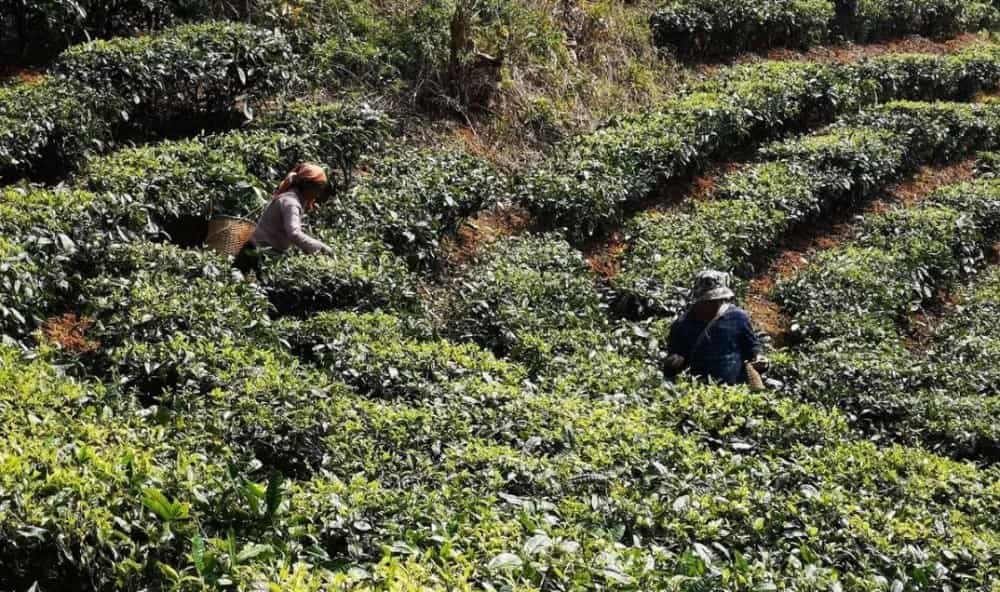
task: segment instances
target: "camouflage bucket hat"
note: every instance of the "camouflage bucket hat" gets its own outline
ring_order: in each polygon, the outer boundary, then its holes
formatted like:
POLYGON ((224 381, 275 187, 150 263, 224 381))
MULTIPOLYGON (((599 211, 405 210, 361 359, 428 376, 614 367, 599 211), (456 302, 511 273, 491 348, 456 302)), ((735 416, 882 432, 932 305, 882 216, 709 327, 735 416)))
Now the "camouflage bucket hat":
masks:
POLYGON ((728 273, 712 270, 707 270, 699 273, 696 278, 693 286, 691 290, 691 302, 698 302, 733 298, 735 295, 729 286, 730 278, 728 273))

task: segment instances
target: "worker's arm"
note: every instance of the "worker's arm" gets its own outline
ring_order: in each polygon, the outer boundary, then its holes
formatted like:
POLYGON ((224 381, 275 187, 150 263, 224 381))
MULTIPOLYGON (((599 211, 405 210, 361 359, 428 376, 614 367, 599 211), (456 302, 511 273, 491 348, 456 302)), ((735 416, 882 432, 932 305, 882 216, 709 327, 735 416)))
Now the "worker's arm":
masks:
POLYGON ((327 253, 332 250, 324 243, 310 236, 302 230, 302 224, 301 220, 302 212, 302 208, 298 201, 293 199, 282 199, 282 209, 284 228, 286 234, 293 245, 310 254, 320 252, 327 253))
POLYGON ((672 324, 668 335, 667 346, 668 356, 664 362, 665 368, 668 372, 677 373, 681 371, 687 363, 685 357, 687 349, 683 342, 683 336, 680 327, 681 320, 677 320, 672 324))
POLYGON ((749 315, 745 312, 740 310, 741 317, 740 322, 740 332, 744 350, 744 358, 754 364, 761 371, 765 370, 769 364, 764 354, 763 344, 757 334, 753 329, 749 315))

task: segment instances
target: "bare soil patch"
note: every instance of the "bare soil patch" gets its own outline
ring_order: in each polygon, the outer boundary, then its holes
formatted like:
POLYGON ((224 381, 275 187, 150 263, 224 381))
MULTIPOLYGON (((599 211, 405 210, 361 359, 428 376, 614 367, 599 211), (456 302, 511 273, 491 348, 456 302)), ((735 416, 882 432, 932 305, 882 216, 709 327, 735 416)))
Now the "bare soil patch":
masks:
MULTIPOLYGON (((966 180, 973 175, 974 159, 969 159, 955 164, 923 167, 915 174, 886 192, 883 196, 868 203, 860 212, 849 210, 838 212, 816 223, 802 226, 785 238, 762 272, 752 279, 747 301, 748 310, 756 323, 770 334, 776 343, 784 343, 788 341, 791 321, 784 313, 781 308, 770 296, 776 283, 780 280, 791 276, 806 266, 817 253, 837 247, 852 237, 856 231, 857 221, 865 216, 885 211, 893 205, 911 206, 930 195, 939 188, 966 180)), ((911 325, 920 325, 920 319, 914 319, 911 325)), ((949 295, 940 295, 943 303, 949 295)))
POLYGON ((482 247, 500 238, 518 235, 536 227, 537 223, 533 215, 520 205, 499 206, 489 210, 485 210, 464 221, 455 233, 441 239, 446 261, 453 266, 463 265, 472 260, 482 247))
POLYGON ((88 338, 86 334, 94 323, 94 319, 90 317, 79 317, 74 313, 66 313, 60 316, 47 319, 42 328, 42 337, 46 343, 57 346, 64 351, 76 353, 90 353, 96 351, 100 346, 99 342, 88 338))

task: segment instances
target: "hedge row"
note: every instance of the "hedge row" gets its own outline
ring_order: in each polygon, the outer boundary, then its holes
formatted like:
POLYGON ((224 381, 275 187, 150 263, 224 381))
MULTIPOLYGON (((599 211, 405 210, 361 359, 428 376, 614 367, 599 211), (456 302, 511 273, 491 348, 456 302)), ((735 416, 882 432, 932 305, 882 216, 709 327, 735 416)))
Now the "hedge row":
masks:
POLYGON ((912 207, 891 210, 867 220, 851 243, 820 254, 806 269, 778 285, 777 295, 784 306, 795 315, 796 328, 809 340, 789 369, 790 387, 803 397, 841 407, 865 427, 903 442, 918 442, 959 456, 994 461, 1000 457, 1000 435, 997 431, 998 401, 993 383, 994 364, 972 352, 986 351, 991 338, 981 341, 984 324, 968 325, 969 317, 960 312, 938 329, 928 355, 906 347, 908 315, 936 302, 941 290, 950 290, 984 264, 984 250, 1000 237, 1000 182, 989 179, 955 185, 912 207))
POLYGON ((92 157, 83 162, 74 183, 95 191, 128 194, 138 201, 148 204, 161 224, 174 231, 179 241, 198 243, 203 238, 204 222, 216 214, 247 217, 258 212, 279 181, 295 163, 305 161, 328 162, 344 172, 339 184, 347 184, 356 162, 362 153, 376 149, 388 131, 388 121, 383 113, 361 106, 334 104, 311 105, 293 102, 261 117, 249 130, 125 149, 103 156, 92 157), (184 241, 180 235, 191 229, 199 236, 184 241))
POLYGON ((208 23, 172 28, 154 36, 97 41, 75 46, 63 53, 55 67, 58 77, 0 87, 0 179, 31 174, 51 177, 70 169, 89 152, 104 152, 112 138, 217 129, 243 122, 263 97, 274 94, 288 84, 291 53, 286 41, 278 34, 235 23, 208 23))
POLYGON ((0 265, 0 275, 5 288, 0 306, 3 310, 0 321, 0 332, 11 337, 25 337, 47 317, 60 312, 59 308, 72 299, 80 278, 99 273, 106 250, 115 242, 159 235, 147 209, 121 196, 97 195, 83 191, 60 189, 49 190, 27 187, 7 187, 0 191, 0 234, 3 238, 5 264, 0 265))
POLYGON ((321 223, 334 227, 345 226, 378 236, 392 247, 396 253, 407 258, 414 268, 433 268, 441 258, 440 240, 445 233, 454 232, 465 218, 483 209, 506 199, 510 194, 510 180, 489 163, 454 150, 421 150, 406 152, 398 149, 372 160, 363 181, 320 211, 321 223))
POLYGON ((214 22, 173 28, 152 36, 95 41, 71 47, 61 54, 55 66, 55 73, 91 93, 96 93, 113 113, 119 115, 125 127, 144 133, 167 130, 211 128, 242 121, 257 100, 275 93, 290 82, 289 65, 292 59, 291 47, 281 34, 237 23, 214 22))
MULTIPOLYGON (((712 387, 681 387, 680 394, 650 392, 637 401, 616 397, 616 363, 596 362, 589 378, 524 397, 524 370, 476 348, 435 339, 425 327, 381 314, 334 313, 268 328, 261 295, 227 271, 223 258, 171 246, 138 245, 108 251, 101 278, 89 284, 82 299, 98 319, 93 337, 107 341, 96 355, 112 389, 61 390, 64 379, 46 378, 7 357, 0 365, 14 375, 0 389, 17 441, 2 453, 11 511, 0 523, 0 586, 18 588, 28 578, 50 588, 78 580, 98 589, 232 581, 248 588, 272 584, 310 590, 337 588, 346 568, 356 584, 445 587, 470 582, 540 587, 550 577, 531 565, 541 561, 574 585, 655 587, 668 573, 707 587, 718 581, 710 566, 755 587, 776 581, 835 582, 871 588, 884 578, 945 584, 996 579, 993 500, 981 492, 996 476, 905 448, 885 451, 849 442, 843 417, 787 400, 712 387), (276 350, 279 333, 302 355, 326 367, 334 381, 276 350), (925 557, 905 575, 894 570, 916 548, 925 557), (370 394, 393 399, 374 402, 349 391, 340 377, 370 394), (817 537, 789 536, 784 524, 792 521, 817 537), (907 506, 907 519, 885 522, 886 511, 907 506), (415 570, 410 558, 427 554, 436 559, 415 570), (930 516, 946 516, 946 530, 933 530, 930 516), (844 528, 844 514, 850 524, 878 524, 879 537, 868 527, 844 528), (462 553, 440 553, 443 536, 462 553), (772 553, 795 559, 774 565, 772 553), (878 559, 860 551, 879 547, 878 559), (614 540, 630 542, 627 555, 614 540)), ((586 331, 604 319, 597 297, 565 288, 586 286, 590 277, 578 255, 562 241, 528 237, 514 242, 550 244, 552 264, 533 270, 527 245, 511 264, 493 266, 497 278, 530 279, 524 298, 553 299, 550 313, 536 317, 505 308, 511 326, 586 331)), ((485 259, 503 259, 500 247, 485 259)))
POLYGON ((634 406, 562 396, 524 397, 490 415, 485 406, 442 401, 420 406, 369 401, 283 354, 267 348, 176 335, 166 341, 130 349, 130 366, 156 360, 177 384, 155 408, 144 410, 109 390, 60 378, 43 360, 25 364, 9 349, 0 350, 0 409, 12 443, 0 452, 5 471, 0 496, 10 510, 0 522, 0 586, 18 588, 30 579, 47 588, 80 581, 95 589, 179 586, 188 590, 225 583, 245 588, 319 590, 401 586, 435 588, 476 585, 538 587, 555 579, 570 586, 656 588, 670 578, 709 589, 726 579, 748 590, 785 583, 804 588, 876 589, 888 586, 988 586, 997 579, 997 474, 910 449, 853 442, 841 416, 775 397, 722 388, 684 385, 680 396, 634 406))
POLYGON ((623 311, 628 314, 668 314, 684 308, 686 287, 698 270, 705 268, 731 269, 745 276, 778 245, 780 239, 800 224, 874 196, 920 164, 948 161, 979 148, 995 146, 1000 139, 995 132, 1000 116, 995 107, 964 104, 895 102, 867 111, 814 134, 768 146, 760 154, 769 161, 756 164, 722 178, 712 199, 689 204, 678 212, 640 214, 626 229, 627 249, 622 260, 622 272, 612 280, 623 311))
POLYGON ((736 3, 719 0, 675 0, 655 12, 650 19, 654 45, 672 49, 685 58, 708 58, 732 55, 746 51, 758 51, 776 47, 805 48, 829 40, 831 24, 835 16, 835 6, 830 0, 754 0, 736 3))
MULTIPOLYGON (((42 62, 70 45, 92 39, 102 39, 154 31, 179 20, 203 17, 211 2, 199 0, 46 0, 27 2, 20 0, 1 0, 0 5, 0 30, 13 33, 17 47, 1 48, 11 52, 15 62, 32 61, 42 62)), ((9 57, 1 53, 0 57, 9 57)))
MULTIPOLYGON (((989 320, 997 311, 1000 289, 1000 271, 995 266, 976 279, 972 286, 962 291, 958 306, 943 318, 941 324, 934 329, 931 353, 934 359, 949 363, 949 373, 961 377, 961 381, 968 386, 970 391, 980 394, 985 402, 996 403, 1000 394, 996 388, 1000 381, 997 365, 992 362, 1000 349, 1000 337, 996 324, 989 320)), ((1000 437, 994 434, 994 441, 1000 442, 1000 437)))
POLYGON ((447 306, 446 322, 450 333, 460 340, 471 340, 502 355, 514 354, 515 358, 524 358, 534 348, 541 346, 554 347, 560 342, 571 341, 607 328, 608 323, 604 304, 596 288, 596 277, 580 253, 565 241, 554 235, 526 235, 498 240, 486 246, 453 282, 449 291, 450 301, 447 306), (560 334, 569 339, 555 339, 560 334))
POLYGON ((596 132, 575 138, 558 147, 554 155, 519 181, 519 198, 544 222, 554 227, 563 227, 572 239, 579 242, 621 224, 628 210, 654 194, 668 182, 703 170, 709 161, 753 147, 784 132, 801 129, 877 102, 895 99, 934 100, 970 98, 978 89, 995 88, 1000 80, 1000 47, 981 43, 951 55, 894 55, 879 57, 848 65, 825 65, 775 62, 735 67, 713 81, 697 86, 651 113, 612 122, 596 132))
POLYGON ((990 28, 1000 21, 1000 13, 990 2, 974 0, 919 0, 915 1, 881 0, 755 0, 738 4, 721 0, 677 0, 658 10, 650 18, 654 44, 677 52, 683 58, 714 58, 730 56, 746 51, 761 51, 778 47, 802 49, 822 43, 845 40, 863 43, 915 34, 938 38, 990 28))
POLYGON ((409 327, 405 319, 379 312, 363 314, 340 312, 319 314, 301 322, 282 326, 284 336, 299 355, 325 368, 332 376, 353 386, 370 396, 411 400, 430 400, 444 398, 458 398, 470 404, 491 405, 513 400, 520 396, 526 376, 524 370, 515 365, 496 358, 490 353, 473 344, 459 344, 429 338, 419 327, 409 327))
POLYGON ((258 278, 278 314, 303 316, 330 309, 347 309, 366 310, 387 309, 413 312, 419 309, 416 282, 405 263, 378 239, 355 232, 334 232, 325 230, 316 234, 333 250, 329 255, 307 255, 297 252, 280 255, 264 256, 258 278))
POLYGON ((111 137, 112 126, 96 109, 93 100, 70 84, 52 79, 45 79, 38 82, 28 82, 0 87, 0 182, 24 176, 56 177, 88 153, 104 150, 111 137))

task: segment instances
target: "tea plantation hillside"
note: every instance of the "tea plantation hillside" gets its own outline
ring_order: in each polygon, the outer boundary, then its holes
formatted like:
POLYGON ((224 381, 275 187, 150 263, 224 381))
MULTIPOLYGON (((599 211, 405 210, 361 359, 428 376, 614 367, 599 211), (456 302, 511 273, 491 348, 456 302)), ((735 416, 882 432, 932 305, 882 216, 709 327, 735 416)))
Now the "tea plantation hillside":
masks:
POLYGON ((1000 42, 1000 3, 985 0, 429 0, 421 2, 350 0, 0 0, 0 591, 577 591, 1000 592, 1000 42), (771 362, 765 390, 665 375, 668 328, 691 304, 692 278, 709 267, 732 273, 737 302, 749 312, 771 362), (255 219, 287 172, 302 161, 322 164, 333 195, 306 215, 307 231, 329 246, 325 255, 268 252, 248 267, 206 245, 211 220, 223 216, 255 219))

